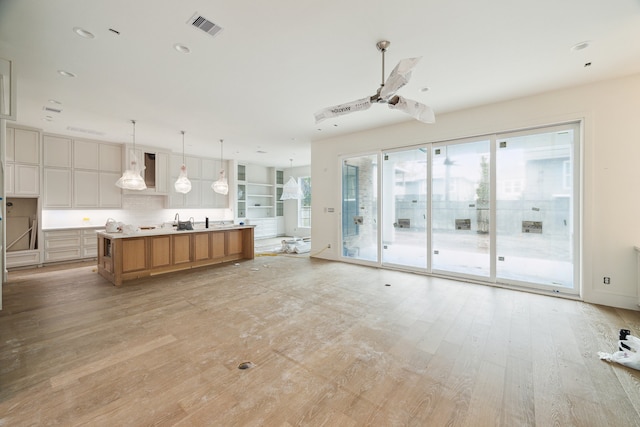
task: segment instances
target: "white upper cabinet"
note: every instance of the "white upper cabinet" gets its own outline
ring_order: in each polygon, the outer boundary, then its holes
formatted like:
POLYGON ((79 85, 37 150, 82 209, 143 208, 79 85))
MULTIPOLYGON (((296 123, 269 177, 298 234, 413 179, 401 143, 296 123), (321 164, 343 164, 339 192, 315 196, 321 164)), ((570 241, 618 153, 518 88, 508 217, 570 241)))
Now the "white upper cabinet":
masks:
POLYGON ((218 171, 220 167, 220 162, 213 159, 203 158, 201 161, 201 179, 207 181, 211 183, 217 179, 218 171))
POLYGON ((197 179, 201 179, 201 159, 197 157, 186 156, 186 165, 189 178, 197 179))
POLYGON ((74 170, 73 177, 73 203, 75 207, 81 207, 85 208, 94 207, 99 207, 99 173, 94 171, 74 170))
POLYGON ((44 173, 43 206, 47 208, 72 208, 72 187, 71 183, 72 181, 71 168, 48 168, 44 167, 44 173))
POLYGON ((7 134, 5 157, 5 192, 9 195, 15 195, 36 196, 40 195, 40 131, 7 127, 7 134))
POLYGON ((6 127, 6 144, 5 161, 10 162, 15 161, 15 132, 14 128, 6 127))
MULTIPOLYGON (((30 130, 15 128, 14 131, 14 157, 16 163, 26 163, 40 165, 40 136, 39 132, 30 130)), ((8 147, 6 151, 10 151, 8 147)))
POLYGON ((99 146, 99 170, 107 172, 113 172, 122 173, 122 147, 119 145, 111 144, 107 144, 101 143, 99 146))
MULTIPOLYGON (((122 165, 122 145, 88 140, 79 140, 53 135, 44 135, 43 139, 44 165, 44 187, 43 208, 118 208, 122 205, 120 188, 116 187, 115 183, 120 177, 122 165)), ((21 171, 25 176, 27 171, 21 171)))
POLYGON ((68 138, 49 135, 43 135, 44 148, 44 167, 53 167, 70 168, 72 165, 72 140, 68 138))
POLYGON ((73 167, 76 169, 99 170, 99 143, 91 141, 74 140, 74 148, 73 167))

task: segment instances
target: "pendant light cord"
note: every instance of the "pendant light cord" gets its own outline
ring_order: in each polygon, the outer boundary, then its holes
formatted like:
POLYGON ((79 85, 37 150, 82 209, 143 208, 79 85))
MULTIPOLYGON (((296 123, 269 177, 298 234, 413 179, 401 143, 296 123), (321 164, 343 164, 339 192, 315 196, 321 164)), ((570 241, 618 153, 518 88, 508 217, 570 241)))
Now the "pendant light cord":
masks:
POLYGON ((135 151, 135 126, 136 122, 135 120, 131 120, 131 122, 133 125, 133 143, 134 153, 135 151))
POLYGON ((184 139, 185 131, 183 130, 181 131, 182 137, 182 142, 183 160, 183 165, 185 165, 185 156, 184 139))
POLYGON ((223 139, 220 139, 221 145, 221 150, 220 163, 221 161, 220 167, 222 171, 223 169, 223 139))

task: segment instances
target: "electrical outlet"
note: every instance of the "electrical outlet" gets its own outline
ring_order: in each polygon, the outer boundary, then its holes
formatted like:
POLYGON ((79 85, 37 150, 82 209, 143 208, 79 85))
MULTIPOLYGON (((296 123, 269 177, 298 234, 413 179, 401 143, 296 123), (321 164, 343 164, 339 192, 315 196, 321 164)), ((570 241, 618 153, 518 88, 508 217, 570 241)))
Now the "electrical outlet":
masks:
POLYGON ((610 283, 610 277, 604 277, 604 284, 609 285, 610 283))

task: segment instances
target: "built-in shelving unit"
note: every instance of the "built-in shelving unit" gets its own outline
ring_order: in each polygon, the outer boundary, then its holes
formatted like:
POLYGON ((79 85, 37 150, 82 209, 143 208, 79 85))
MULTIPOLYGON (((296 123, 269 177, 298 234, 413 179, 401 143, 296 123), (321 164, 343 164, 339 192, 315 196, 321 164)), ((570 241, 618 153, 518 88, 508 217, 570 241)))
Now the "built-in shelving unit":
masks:
POLYGON ((283 171, 277 170, 273 167, 268 167, 256 165, 243 165, 239 164, 236 171, 237 191, 237 219, 245 220, 250 224, 256 225, 255 238, 274 237, 278 235, 278 228, 276 217, 283 215, 283 205, 279 199, 282 193, 283 171))

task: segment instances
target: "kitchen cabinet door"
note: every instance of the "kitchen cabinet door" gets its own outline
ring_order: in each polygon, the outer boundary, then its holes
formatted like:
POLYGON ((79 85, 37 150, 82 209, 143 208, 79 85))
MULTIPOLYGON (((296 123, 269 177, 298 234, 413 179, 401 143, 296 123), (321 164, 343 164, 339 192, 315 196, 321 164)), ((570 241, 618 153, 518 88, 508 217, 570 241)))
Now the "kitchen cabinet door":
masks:
POLYGON ((15 168, 15 195, 40 195, 40 166, 21 164, 16 163, 14 166, 15 168))
POLYGON ((104 208, 120 208, 122 205, 122 190, 114 184, 120 179, 120 173, 99 172, 99 207, 104 208))
POLYGON ((122 147, 118 145, 106 144, 99 144, 99 169, 105 172, 109 172, 122 173, 122 147))
POLYGON ((98 153, 99 151, 97 142, 74 140, 74 157, 73 162, 74 168, 92 170, 98 170, 99 166, 98 153))
POLYGON ((40 132, 16 128, 14 131, 14 153, 16 162, 34 164, 40 165, 40 145, 39 140, 40 136, 40 132))
POLYGON ((71 169, 44 168, 44 208, 72 208, 72 200, 71 196, 72 192, 71 177, 71 169))
POLYGON ((185 195, 185 207, 190 208, 197 208, 201 207, 201 180, 190 179, 192 186, 191 191, 185 195))
POLYGON ((15 174, 15 168, 13 163, 6 163, 4 171, 4 182, 5 190, 6 194, 15 194, 15 182, 14 178, 15 174))
POLYGON ((211 187, 212 181, 206 181, 202 180, 204 181, 200 181, 201 201, 201 208, 210 208, 215 207, 215 200, 217 196, 221 196, 215 193, 211 187))
POLYGON ((99 173, 95 171, 90 171, 74 170, 73 183, 73 203, 74 207, 87 208, 94 208, 99 207, 99 173))
POLYGON ((72 168, 72 139, 48 135, 43 135, 44 148, 44 166, 48 167, 72 168))
POLYGON ((14 128, 8 127, 6 129, 6 140, 5 157, 5 161, 10 162, 15 161, 15 132, 14 128))

